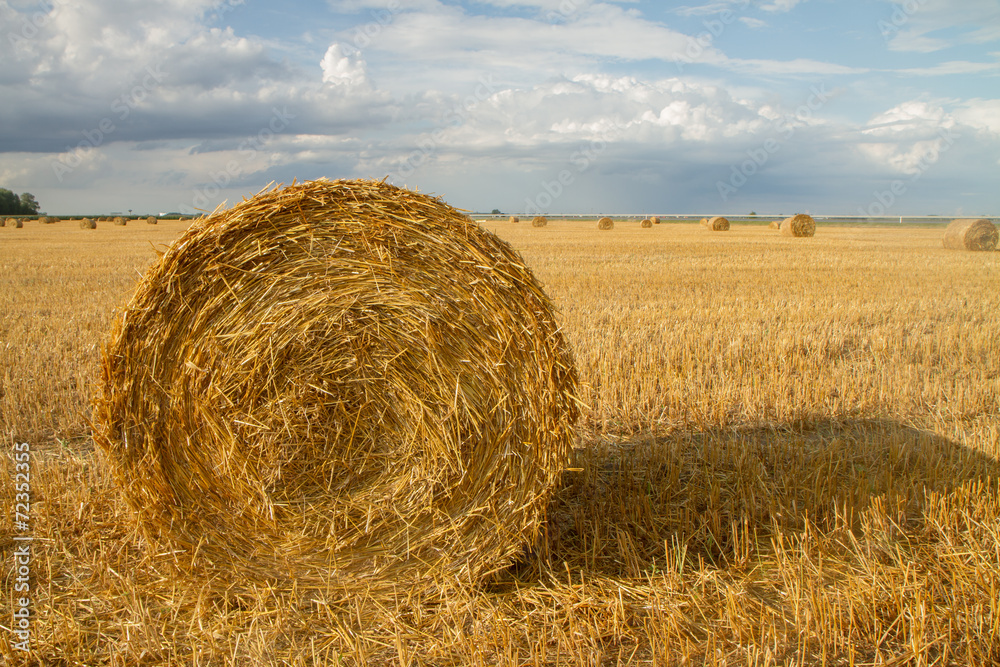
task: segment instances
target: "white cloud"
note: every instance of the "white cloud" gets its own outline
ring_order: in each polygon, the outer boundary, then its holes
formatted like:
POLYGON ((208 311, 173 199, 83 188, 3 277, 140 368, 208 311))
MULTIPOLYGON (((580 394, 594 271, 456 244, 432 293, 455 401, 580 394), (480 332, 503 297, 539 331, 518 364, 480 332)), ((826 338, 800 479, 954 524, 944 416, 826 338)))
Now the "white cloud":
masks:
POLYGON ((749 17, 740 17, 738 20, 742 23, 748 27, 752 29, 758 29, 763 28, 768 26, 767 22, 762 20, 749 17))
POLYGON ((804 0, 775 0, 773 3, 761 5, 760 9, 770 12, 787 12, 793 9, 804 0))
POLYGON ((354 87, 362 87, 367 86, 368 80, 365 62, 357 55, 346 55, 340 44, 334 43, 329 47, 320 63, 323 74, 322 79, 324 83, 354 87))

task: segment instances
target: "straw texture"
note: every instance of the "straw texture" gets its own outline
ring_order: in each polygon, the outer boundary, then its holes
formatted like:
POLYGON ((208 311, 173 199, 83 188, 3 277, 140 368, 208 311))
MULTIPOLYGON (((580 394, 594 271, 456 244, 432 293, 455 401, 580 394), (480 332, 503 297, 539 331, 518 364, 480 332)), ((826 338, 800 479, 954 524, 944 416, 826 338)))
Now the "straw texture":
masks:
POLYGON ((510 246, 439 200, 378 182, 319 180, 268 191, 195 222, 146 275, 114 327, 102 359, 102 390, 95 400, 94 435, 148 538, 222 572, 266 580, 294 579, 299 587, 331 585, 366 592, 408 585, 440 589, 442 582, 471 582, 502 567, 537 535, 548 500, 569 455, 577 414, 577 378, 570 351, 555 322, 552 305, 519 255, 510 246))
POLYGON ((548 222, 547 218, 543 216, 535 216, 532 221, 532 227, 545 227, 548 222))
POLYGON ((127 225, 127 221, 125 218, 121 217, 117 217, 113 218, 112 223, 117 226, 125 226, 127 225))
POLYGON ((815 220, 810 216, 806 214, 797 214, 782 221, 780 231, 783 236, 796 237, 811 237, 815 236, 816 226, 815 220))
POLYGON ((513 215, 509 217, 509 222, 512 223, 519 223, 521 219, 517 216, 513 216, 513 215))
POLYGON ((80 220, 79 225, 81 229, 96 229, 97 225, 96 221, 88 218, 84 218, 80 220))
POLYGON ((944 248, 955 249, 961 249, 975 251, 987 251, 995 249, 998 243, 998 231, 996 226, 990 221, 986 219, 956 219, 949 224, 945 231, 943 242, 944 248))
POLYGON ((23 221, 20 219, 15 219, 12 225, 16 228, 23 228, 23 221))
POLYGON ((156 217, 152 216, 148 216, 146 219, 146 223, 152 225, 154 225, 158 224, 158 220, 156 217))
POLYGON ((707 221, 706 226, 710 231, 728 231, 730 228, 730 223, 726 217, 716 216, 707 221))
POLYGON ((780 230, 781 226, 781 221, 773 221, 768 224, 769 229, 771 229, 780 230))
POLYGON ((606 217, 601 217, 598 222, 598 230, 610 230, 614 228, 614 222, 610 218, 606 217))
POLYGON ((649 219, 651 220, 653 224, 660 224, 661 222, 660 218, 657 216, 653 216, 649 219))
POLYGON ((650 219, 644 219, 641 223, 641 227, 644 228, 651 228, 654 224, 652 220, 650 219))

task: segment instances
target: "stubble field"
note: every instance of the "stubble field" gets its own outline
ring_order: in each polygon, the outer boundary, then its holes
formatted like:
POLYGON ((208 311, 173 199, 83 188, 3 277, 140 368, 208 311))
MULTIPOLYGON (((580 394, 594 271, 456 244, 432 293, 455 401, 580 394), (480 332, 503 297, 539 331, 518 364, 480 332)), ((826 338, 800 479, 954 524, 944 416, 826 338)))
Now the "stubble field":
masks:
POLYGON ((640 227, 638 222, 617 222, 614 231, 597 231, 595 222, 553 221, 545 228, 500 222, 487 225, 519 250, 556 303, 586 389, 578 448, 549 509, 549 527, 536 548, 495 578, 448 600, 420 599, 401 590, 391 601, 258 588, 224 589, 204 578, 167 576, 139 537, 89 436, 87 421, 102 339, 142 273, 187 224, 176 221, 82 230, 73 222, 0 229, 0 432, 6 453, 0 495, 0 626, 10 628, 14 594, 14 443, 30 443, 32 476, 31 653, 17 651, 5 635, 0 652, 11 665, 263 665, 360 664, 441 665, 787 665, 991 665, 1000 661, 1000 356, 1000 254, 942 250, 940 228, 821 226, 814 239, 785 238, 763 226, 734 225, 730 232, 711 233, 694 222, 640 227))

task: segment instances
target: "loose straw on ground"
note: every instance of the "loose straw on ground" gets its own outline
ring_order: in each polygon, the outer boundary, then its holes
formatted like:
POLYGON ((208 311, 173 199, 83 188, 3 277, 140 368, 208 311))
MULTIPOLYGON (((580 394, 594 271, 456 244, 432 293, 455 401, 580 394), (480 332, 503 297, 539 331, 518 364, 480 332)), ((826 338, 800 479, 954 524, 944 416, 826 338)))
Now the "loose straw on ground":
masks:
POLYGON ((974 251, 985 251, 994 250, 998 243, 998 229, 989 219, 955 219, 947 226, 943 239, 943 247, 950 249, 960 249, 974 251))
POLYGON ((375 181, 320 181, 266 191, 232 208, 195 221, 149 271, 115 325, 103 355, 101 391, 95 400, 94 437, 153 548, 171 550, 178 562, 254 580, 294 580, 299 588, 329 586, 360 593, 474 581, 503 567, 537 536, 549 498, 570 453, 578 410, 576 371, 550 302, 517 251, 440 200, 375 181))

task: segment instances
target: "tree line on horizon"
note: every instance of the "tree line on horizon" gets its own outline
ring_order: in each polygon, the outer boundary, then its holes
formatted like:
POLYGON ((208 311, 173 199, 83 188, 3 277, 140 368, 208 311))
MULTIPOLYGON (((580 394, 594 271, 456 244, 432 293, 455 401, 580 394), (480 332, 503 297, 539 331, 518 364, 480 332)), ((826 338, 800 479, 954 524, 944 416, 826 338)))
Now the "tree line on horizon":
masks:
POLYGON ((5 188, 0 188, 0 215, 36 215, 40 207, 39 203, 36 199, 33 194, 27 192, 23 193, 19 196, 10 190, 5 188))

